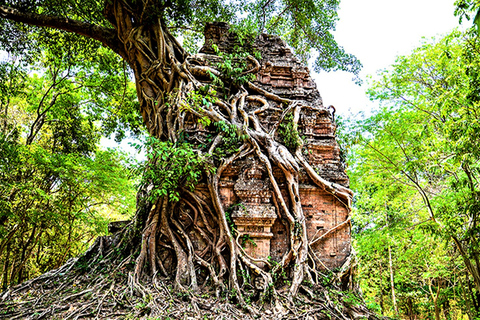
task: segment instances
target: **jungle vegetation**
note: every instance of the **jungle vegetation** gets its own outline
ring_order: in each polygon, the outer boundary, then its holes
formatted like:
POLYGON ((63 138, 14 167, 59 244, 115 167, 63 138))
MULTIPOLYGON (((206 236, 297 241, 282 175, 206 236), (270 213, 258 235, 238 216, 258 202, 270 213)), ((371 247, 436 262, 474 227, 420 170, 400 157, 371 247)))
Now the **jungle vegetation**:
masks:
MULTIPOLYGON (((267 284, 273 283, 272 276, 290 267, 292 276, 289 293, 293 299, 305 278, 309 278, 308 251, 301 233, 290 232, 290 252, 268 272, 258 270, 237 248, 218 196, 218 181, 226 165, 252 151, 267 166, 280 166, 291 185, 283 210, 291 216, 290 229, 303 228, 301 206, 286 206, 298 191, 298 167, 303 167, 317 184, 327 189, 331 186, 302 160, 300 138, 287 145, 257 127, 255 116, 244 117, 244 104, 249 96, 267 94, 249 85, 248 70, 231 71, 225 65, 209 66, 211 88, 218 86, 218 76, 233 89, 225 96, 207 88, 197 80, 208 73, 193 64, 188 55, 197 51, 204 24, 213 21, 227 21, 245 42, 262 32, 280 35, 305 62, 317 51, 314 70, 359 72, 361 63, 337 44, 331 34, 337 19, 338 1, 254 1, 250 2, 133 0, 89 1, 61 0, 18 1, 2 0, 0 4, 0 44, 9 57, 0 64, 0 266, 2 289, 59 266, 88 247, 96 236, 104 234, 108 215, 133 218, 114 254, 135 257, 134 284, 163 274, 173 277, 178 290, 198 289, 197 267, 205 269, 218 292, 228 290, 248 309, 239 272, 247 269, 262 275, 267 284), (219 233, 204 229, 212 249, 211 263, 196 257, 177 217, 180 199, 212 221, 219 233), (126 155, 99 147, 99 137, 114 135, 120 142, 128 133, 149 136, 144 146, 150 156, 141 170, 135 170, 126 155), (190 143, 180 134, 185 113, 191 113, 201 122, 217 126, 218 134, 207 147, 190 143), (192 189, 201 178, 207 180, 214 209, 208 208, 192 189), (176 260, 176 267, 167 271, 155 254, 166 249, 176 260), (214 149, 221 149, 223 157, 211 157, 214 149)), ((348 159, 351 188, 355 193, 352 231, 358 258, 357 278, 368 305, 381 314, 399 318, 474 319, 480 315, 480 278, 478 213, 480 206, 480 113, 479 37, 474 29, 462 33, 455 31, 443 38, 429 41, 382 72, 371 84, 368 94, 382 105, 373 115, 363 119, 342 119, 341 135, 348 159)), ((479 24, 478 1, 458 0, 456 14, 479 24)), ((234 59, 255 59, 255 52, 243 52, 234 59)), ((340 195, 350 202, 350 191, 337 187, 340 195)), ((266 285, 264 295, 274 295, 274 289, 266 285)))
MULTIPOLYGON (((71 52, 53 52, 47 49, 36 52, 28 65, 22 58, 9 58, 0 63, 0 105, 1 111, 0 156, 0 253, 1 285, 3 289, 62 265, 69 259, 85 251, 95 238, 106 233, 108 220, 130 217, 134 211, 134 176, 128 174, 127 168, 132 166, 132 161, 126 155, 111 149, 99 148, 100 137, 111 134, 116 118, 105 114, 126 95, 129 104, 135 104, 132 95, 133 89, 122 90, 125 75, 104 67, 116 59, 105 50, 97 55, 97 61, 91 61, 71 47, 71 52), (103 115, 97 111, 103 109, 103 115)), ((120 136, 124 131, 116 130, 120 136)))
POLYGON ((346 133, 345 142, 348 146, 349 172, 353 189, 356 193, 354 203, 353 230, 359 262, 358 276, 366 298, 372 308, 385 315, 413 319, 419 317, 434 319, 476 319, 479 314, 479 234, 478 217, 480 201, 479 132, 479 40, 475 29, 463 33, 455 31, 443 37, 426 41, 409 55, 398 57, 395 63, 382 71, 370 83, 368 94, 372 100, 378 101, 379 107, 371 116, 344 121, 346 133))

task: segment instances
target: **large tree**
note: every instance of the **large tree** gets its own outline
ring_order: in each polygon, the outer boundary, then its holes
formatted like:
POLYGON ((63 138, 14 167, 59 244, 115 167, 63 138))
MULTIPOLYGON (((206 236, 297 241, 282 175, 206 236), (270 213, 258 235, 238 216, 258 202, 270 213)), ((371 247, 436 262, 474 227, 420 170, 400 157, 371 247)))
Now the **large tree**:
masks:
POLYGON ((305 160, 302 153, 302 139, 292 133, 293 144, 278 138, 276 130, 268 133, 259 123, 259 112, 246 112, 248 101, 255 101, 265 108, 272 108, 274 102, 284 108, 276 111, 281 122, 291 122, 294 130, 302 108, 320 108, 305 101, 295 102, 266 91, 250 82, 259 65, 251 37, 262 32, 277 34, 283 37, 305 61, 313 54, 317 54, 314 65, 317 70, 343 70, 358 74, 360 63, 336 44, 331 33, 337 19, 338 0, 313 1, 287 0, 246 2, 209 0, 192 1, 128 0, 85 1, 65 0, 18 1, 1 0, 0 5, 0 20, 3 48, 21 54, 40 44, 51 46, 68 46, 79 37, 62 37, 61 43, 54 43, 58 34, 71 33, 97 41, 121 56, 131 69, 136 85, 140 113, 151 137, 149 144, 150 155, 143 186, 139 192, 136 218, 121 240, 124 255, 137 253, 134 283, 146 274, 154 276, 158 273, 173 273, 177 288, 198 288, 198 266, 208 274, 213 286, 220 290, 227 287, 234 290, 240 303, 244 303, 240 281, 237 277, 238 269, 249 269, 265 279, 264 294, 272 293, 272 275, 291 268, 292 279, 289 295, 294 297, 306 274, 311 279, 308 263, 309 248, 306 237, 305 220, 298 196, 299 171, 304 169, 316 184, 349 203, 351 195, 347 188, 325 181, 305 160), (288 218, 288 251, 279 264, 271 264, 270 272, 260 269, 239 248, 219 196, 219 182, 225 167, 247 154, 253 154, 267 169, 278 205, 288 218), (228 55, 218 51, 220 58, 211 63, 207 54, 190 56, 173 35, 182 35, 185 43, 197 37, 205 23, 214 20, 228 21, 245 45, 239 52, 228 55), (211 255, 207 261, 193 251, 192 241, 178 217, 190 212, 192 220, 201 218, 204 229, 198 231, 208 245, 211 255), (184 135, 186 117, 192 117, 205 126, 213 125, 214 137, 207 143, 195 143, 184 135), (271 167, 280 167, 287 181, 287 194, 281 193, 271 167), (176 268, 166 269, 157 254, 160 250, 171 252, 176 268), (202 179, 208 186, 208 199, 203 198, 192 188, 202 179), (34 40, 27 35, 35 31, 34 40))

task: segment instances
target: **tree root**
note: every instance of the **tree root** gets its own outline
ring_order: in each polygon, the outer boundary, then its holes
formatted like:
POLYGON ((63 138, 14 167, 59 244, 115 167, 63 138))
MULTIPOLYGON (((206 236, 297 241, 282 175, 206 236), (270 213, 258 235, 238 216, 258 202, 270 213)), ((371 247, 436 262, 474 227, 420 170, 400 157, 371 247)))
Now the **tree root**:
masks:
MULTIPOLYGON (((214 291, 205 287, 201 294, 187 290, 183 291, 174 290, 174 281, 164 280, 159 281, 154 275, 152 282, 142 285, 135 282, 133 261, 134 257, 129 257, 110 261, 100 273, 86 272, 78 262, 68 264, 50 273, 12 288, 0 298, 0 319, 41 319, 50 318, 73 319, 85 318, 106 319, 123 319, 127 318, 144 319, 158 318, 189 319, 255 319, 252 309, 262 313, 262 319, 268 320, 278 319, 279 315, 284 319, 360 319, 379 319, 362 304, 360 297, 353 299, 351 292, 343 292, 333 284, 326 287, 314 286, 310 287, 302 286, 295 303, 290 302, 283 293, 274 291, 275 296, 271 303, 249 301, 246 308, 239 308, 235 295, 226 294, 216 298, 214 291), (355 299, 359 301, 352 304, 355 299)), ((266 278, 265 283, 272 281, 266 278)), ((249 263, 247 258, 244 262, 249 263)))

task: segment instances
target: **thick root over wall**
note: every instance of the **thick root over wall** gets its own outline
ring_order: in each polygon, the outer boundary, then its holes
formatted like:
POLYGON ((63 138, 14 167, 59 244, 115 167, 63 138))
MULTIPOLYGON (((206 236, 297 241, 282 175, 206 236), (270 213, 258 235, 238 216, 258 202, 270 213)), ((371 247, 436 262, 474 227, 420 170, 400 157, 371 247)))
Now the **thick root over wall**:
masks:
MULTIPOLYGON (((301 169, 319 186, 334 195, 349 207, 351 194, 348 189, 331 183, 320 177, 304 158, 302 151, 302 140, 297 136, 296 150, 289 149, 278 140, 278 125, 268 132, 260 123, 261 113, 268 111, 278 113, 280 124, 287 115, 293 115, 293 123, 295 128, 302 110, 316 107, 297 101, 292 101, 267 92, 248 81, 243 84, 230 84, 229 95, 211 89, 221 73, 214 66, 215 57, 199 54, 170 69, 178 83, 177 90, 170 91, 167 99, 164 92, 156 99, 146 94, 142 85, 153 91, 152 83, 158 83, 158 79, 140 79, 138 83, 145 98, 144 114, 148 121, 152 135, 175 144, 185 140, 192 145, 198 154, 208 160, 201 183, 207 188, 179 189, 180 201, 172 201, 168 194, 146 204, 148 215, 141 225, 142 231, 141 251, 136 261, 134 281, 139 281, 146 271, 148 275, 174 276, 176 289, 197 292, 200 286, 211 285, 217 289, 217 296, 226 291, 235 292, 239 303, 249 309, 245 300, 246 292, 254 286, 252 278, 261 278, 255 282, 261 283, 261 296, 275 298, 277 294, 275 280, 281 272, 289 278, 288 298, 292 299, 297 293, 302 282, 317 284, 319 276, 307 237, 305 219, 299 196, 299 173, 301 169), (287 219, 288 249, 279 263, 274 263, 266 259, 255 259, 245 252, 239 242, 239 234, 231 226, 220 198, 219 185, 224 170, 233 162, 252 155, 266 168, 278 213, 287 219), (184 134, 191 119, 205 123, 221 123, 226 130, 218 130, 207 142, 192 136, 185 138, 184 134), (238 138, 234 150, 221 157, 216 156, 217 149, 227 149, 225 137, 231 129, 238 138), (287 194, 283 193, 273 171, 273 166, 282 169, 286 182, 287 194), (194 244, 196 238, 200 238, 207 245, 199 252, 194 244), (202 91, 209 98, 198 104, 192 97, 197 97, 202 91), (258 267, 258 262, 262 263, 266 268, 258 267), (151 115, 148 110, 155 110, 151 115)), ((254 57, 249 56, 252 70, 247 72, 255 72, 259 64, 254 57)), ((151 161, 155 165, 165 160, 155 156, 151 161)), ((146 74, 163 74, 160 70, 154 72, 149 70, 146 74)), ((141 48, 144 53, 149 48, 141 48)))

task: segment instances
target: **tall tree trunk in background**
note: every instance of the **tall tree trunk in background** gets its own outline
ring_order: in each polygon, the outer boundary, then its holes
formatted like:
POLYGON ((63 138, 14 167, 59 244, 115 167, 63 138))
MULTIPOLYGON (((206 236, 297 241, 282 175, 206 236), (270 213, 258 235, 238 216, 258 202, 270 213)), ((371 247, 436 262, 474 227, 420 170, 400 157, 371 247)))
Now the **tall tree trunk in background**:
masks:
POLYGON ((451 309, 450 305, 450 301, 449 300, 445 300, 443 304, 442 303, 443 309, 443 313, 446 320, 450 320, 452 317, 451 309))
POLYGON ((409 318, 410 320, 414 320, 415 318, 414 310, 414 306, 413 299, 410 297, 409 296, 407 300, 408 308, 408 312, 409 318))
POLYGON ((468 278, 469 276, 467 271, 465 271, 465 283, 463 283, 461 275, 459 276, 462 292, 463 298, 465 302, 467 310, 466 310, 468 317, 469 320, 473 320, 473 317, 471 312, 472 308, 470 302, 469 296, 467 292, 467 287, 466 282, 467 284, 469 280, 468 278))
POLYGON ((436 320, 440 320, 440 307, 438 303, 439 291, 440 293, 441 280, 437 280, 436 283, 437 283, 436 290, 434 293, 433 286, 434 279, 430 279, 429 282, 429 290, 433 303, 434 303, 435 317, 436 320))
POLYGON ((8 279, 9 261, 10 263, 9 255, 10 257, 10 243, 8 243, 6 247, 6 251, 5 258, 4 267, 2 273, 2 290, 5 290, 7 287, 9 282, 8 279))
POLYGON ((383 277, 383 267, 381 263, 379 263, 380 279, 380 302, 381 314, 383 315, 385 314, 384 299, 384 293, 382 285, 383 277))
POLYGON ((394 278, 393 265, 391 251, 391 247, 389 244, 388 246, 389 261, 390 281, 391 287, 392 301, 395 313, 395 315, 398 315, 398 309, 396 299, 394 282, 394 278))

